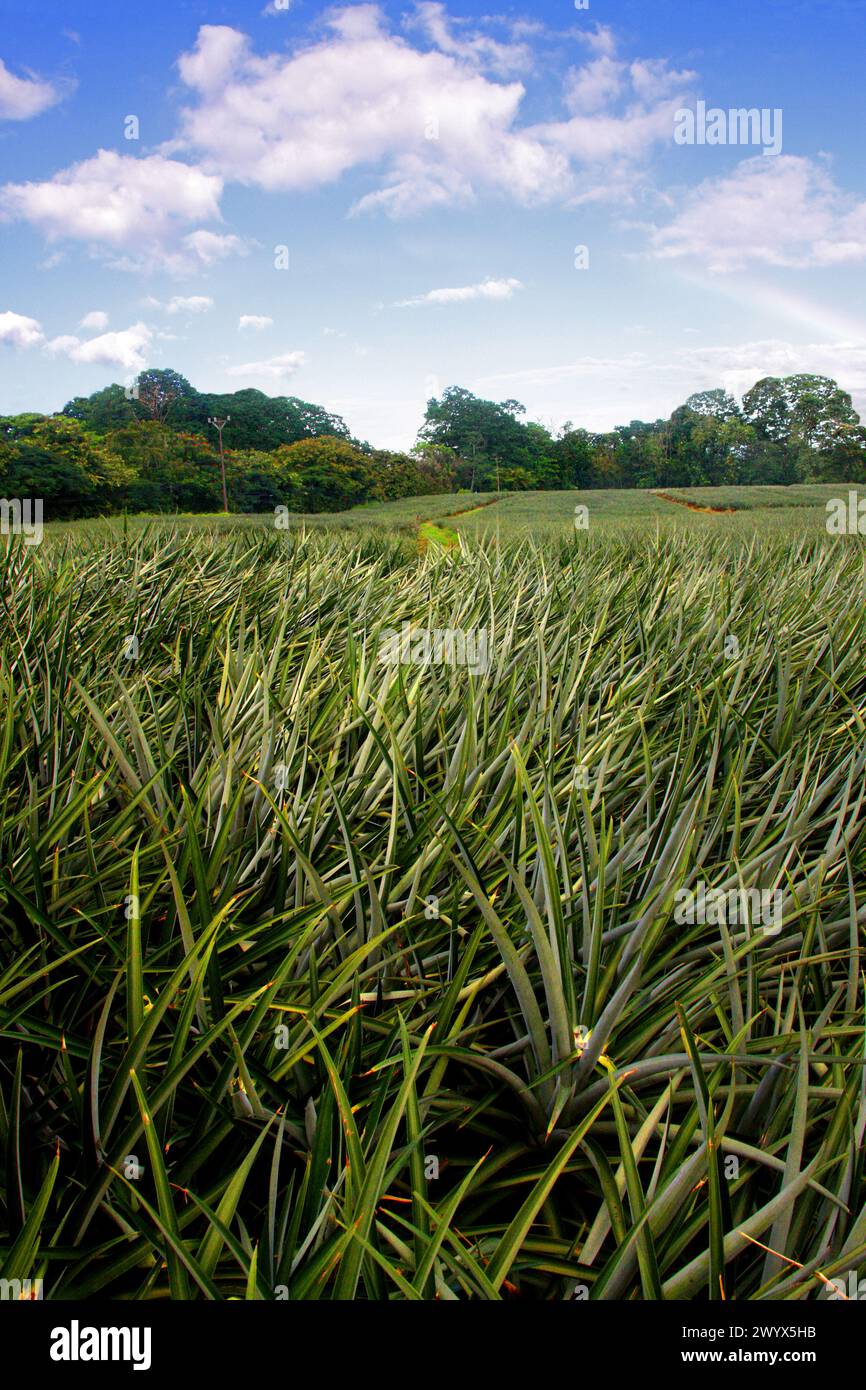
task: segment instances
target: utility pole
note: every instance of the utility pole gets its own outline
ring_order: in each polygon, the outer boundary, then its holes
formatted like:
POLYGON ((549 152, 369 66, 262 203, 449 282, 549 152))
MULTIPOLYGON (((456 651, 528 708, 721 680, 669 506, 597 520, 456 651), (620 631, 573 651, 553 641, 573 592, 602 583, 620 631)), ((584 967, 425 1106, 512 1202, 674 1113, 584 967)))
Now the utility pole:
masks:
POLYGON ((224 508, 224 512, 228 513, 228 505, 225 468, 223 446, 223 429, 229 422, 231 417, 227 416, 224 420, 217 417, 209 417, 208 423, 217 429, 219 437, 221 473, 224 508))

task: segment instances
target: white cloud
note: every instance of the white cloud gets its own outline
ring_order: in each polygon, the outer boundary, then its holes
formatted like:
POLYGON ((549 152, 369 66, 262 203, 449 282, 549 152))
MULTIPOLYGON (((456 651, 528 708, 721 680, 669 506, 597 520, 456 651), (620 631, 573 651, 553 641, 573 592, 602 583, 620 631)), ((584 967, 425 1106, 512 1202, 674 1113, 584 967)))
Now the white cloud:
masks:
POLYGON ((293 351, 274 356, 267 359, 226 368, 226 374, 233 377, 241 377, 253 380, 262 379, 273 381, 285 380, 293 376, 305 362, 306 354, 302 351, 293 351))
POLYGON ((64 355, 69 355, 75 350, 82 346, 82 340, 75 335, 65 334, 56 337, 46 343, 46 350, 51 356, 64 355))
POLYGON ((15 77, 0 58, 0 119, 13 120, 27 120, 40 114, 61 100, 62 94, 59 88, 30 74, 23 78, 15 77))
POLYGON ((608 165, 611 160, 638 161, 655 145, 668 143, 672 137, 675 113, 687 97, 697 74, 689 70, 673 70, 664 60, 621 62, 604 55, 577 70, 572 69, 566 78, 565 99, 574 114, 567 121, 549 122, 533 127, 529 133, 548 149, 560 151, 570 160, 590 169, 608 165))
POLYGON ((512 298, 516 290, 524 288, 518 279, 495 279, 489 278, 481 282, 468 286, 449 288, 438 288, 421 295, 396 302, 395 307, 414 307, 426 305, 460 303, 479 299, 494 300, 504 300, 512 298))
POLYGON ((95 310, 86 314, 82 319, 79 326, 84 329, 97 331, 101 331, 107 328, 109 320, 108 314, 103 311, 95 310))
POLYGON ((565 96, 568 109, 575 113, 596 111, 618 97, 623 89, 625 81, 625 65, 605 55, 598 58, 578 69, 570 69, 566 78, 565 96))
POLYGON ((208 312, 214 308, 214 300, 208 296, 190 296, 176 295, 164 303, 151 295, 141 301, 143 307, 163 311, 169 315, 176 315, 181 313, 192 314, 200 314, 208 312))
POLYGON ((250 242, 207 225, 221 222, 220 201, 226 179, 276 192, 320 188, 361 170, 369 182, 351 212, 381 210, 394 218, 470 202, 490 192, 521 204, 634 195, 633 163, 656 142, 671 140, 672 109, 683 102, 690 73, 674 73, 663 60, 620 61, 611 32, 601 26, 579 35, 591 50, 588 63, 570 74, 564 95, 571 117, 534 126, 518 124, 526 89, 512 74, 533 64, 525 28, 494 17, 471 22, 450 17, 439 0, 422 0, 404 26, 415 41, 391 30, 379 5, 364 2, 328 12, 325 37, 297 45, 294 51, 257 55, 247 35, 228 25, 202 25, 193 49, 181 55, 177 64, 191 101, 182 113, 178 137, 157 153, 137 157, 104 149, 42 181, 8 183, 0 189, 0 220, 25 219, 52 243, 79 242, 114 269, 190 275, 250 250, 250 242), (496 23, 512 37, 503 43, 486 32, 496 23))
POLYGON ((445 5, 435 0, 418 0, 414 14, 405 22, 408 29, 420 28, 439 50, 473 66, 505 75, 530 68, 534 62, 531 49, 523 43, 510 44, 502 43, 480 32, 454 33, 455 27, 466 29, 468 21, 455 19, 448 15, 445 5))
MULTIPOLYGON (((35 319, 8 311, 0 315, 0 340, 20 349, 42 346, 51 357, 63 356, 75 363, 85 365, 100 364, 121 366, 130 371, 141 371, 147 364, 147 351, 155 334, 144 322, 139 322, 124 330, 100 334, 96 337, 84 340, 73 334, 61 334, 47 341, 41 324, 35 319)), ((93 311, 82 320, 82 327, 93 328, 98 326, 94 320, 108 320, 103 311, 93 311)))
POLYGON ((659 259, 691 258, 716 274, 735 271, 751 263, 800 268, 857 262, 866 258, 866 202, 857 203, 841 191, 825 168, 808 158, 786 155, 768 159, 760 156, 743 161, 729 176, 707 180, 685 196, 683 209, 667 226, 654 229, 651 238, 652 253, 659 259))
POLYGON ((483 395, 516 395, 526 403, 531 417, 569 419, 592 430, 607 430, 636 418, 651 421, 668 415, 695 391, 722 386, 739 397, 764 376, 783 376, 806 372, 830 376, 853 395, 856 407, 866 412, 866 339, 795 344, 780 338, 725 345, 690 345, 668 353, 635 352, 611 357, 584 356, 569 362, 479 378, 472 387, 483 395))
POLYGON ((158 154, 137 158, 101 149, 94 157, 68 167, 44 182, 9 183, 0 189, 0 218, 26 220, 43 232, 50 241, 74 238, 103 253, 119 253, 113 264, 120 269, 165 268, 178 273, 205 266, 227 254, 243 248, 239 238, 217 234, 202 228, 183 234, 186 225, 220 218, 219 201, 224 181, 217 175, 158 154))
POLYGON ((273 325, 274 321, 271 317, 259 315, 248 314, 244 314, 239 317, 238 329, 243 330, 247 329, 262 330, 273 325))
POLYGON ((181 313, 199 314, 209 312, 214 306, 214 300, 207 296, 173 296, 165 306, 165 312, 171 315, 181 313))
POLYGON ((612 56, 616 50, 616 41, 612 30, 607 26, 597 24, 593 31, 581 31, 579 37, 593 51, 601 55, 612 56))
POLYGON ((132 372, 143 370, 147 365, 146 353, 153 336, 152 330, 144 323, 140 322, 125 330, 107 333, 95 338, 83 341, 72 335, 63 335, 52 340, 45 347, 50 354, 66 356, 74 363, 88 365, 95 364, 118 365, 132 372))
MULTIPOLYGON (((377 184, 357 201, 353 211, 381 210, 396 217, 474 200, 481 192, 496 192, 522 204, 599 194, 598 167, 606 161, 639 159, 653 144, 671 141, 674 113, 688 95, 693 73, 673 71, 664 60, 618 61, 611 32, 600 28, 585 37, 593 54, 586 66, 571 73, 565 90, 572 117, 529 127, 517 124, 526 88, 508 76, 531 63, 531 51, 522 43, 501 43, 448 16, 436 0, 423 0, 406 24, 410 33, 420 32, 430 46, 423 50, 390 30, 377 4, 361 4, 329 13, 327 38, 291 52, 256 56, 246 35, 228 26, 203 25, 194 49, 180 58, 180 73, 195 99, 182 113, 181 135, 169 149, 194 151, 204 168, 224 178, 274 191, 312 189, 335 182, 351 170, 366 169, 377 184), (582 187, 581 165, 593 170, 591 190, 582 187)), ((629 184, 620 176, 614 190, 619 195, 629 184)))
POLYGON ((201 264, 208 267, 234 254, 245 256, 248 252, 248 247, 240 237, 232 234, 217 234, 204 229, 200 229, 184 237, 183 246, 196 257, 201 264))
POLYGON ((35 319, 9 311, 0 314, 0 343, 7 343, 19 349, 24 349, 39 345, 44 339, 44 334, 40 323, 35 319))
POLYGON ((697 371, 702 371, 707 382, 712 378, 739 397, 759 379, 765 376, 786 376, 801 373, 813 373, 831 377, 862 402, 866 397, 866 340, 795 344, 777 338, 731 346, 689 348, 688 356, 697 371))
POLYGON ((230 79, 246 55, 248 47, 248 39, 244 34, 225 25, 203 25, 199 30, 195 49, 182 55, 178 61, 178 65, 182 79, 187 86, 206 92, 220 88, 230 79))
POLYGON ((364 4, 330 14, 328 39, 288 55, 252 56, 245 35, 224 26, 203 26, 194 51, 180 59, 181 76, 196 95, 198 104, 183 111, 183 147, 199 151, 205 167, 225 177, 271 190, 314 188, 332 182, 355 167, 385 164, 389 212, 472 195, 472 180, 509 188, 519 200, 545 195, 568 174, 564 162, 511 128, 524 93, 520 83, 498 83, 481 76, 474 61, 435 49, 423 53, 387 31, 377 6, 364 4))

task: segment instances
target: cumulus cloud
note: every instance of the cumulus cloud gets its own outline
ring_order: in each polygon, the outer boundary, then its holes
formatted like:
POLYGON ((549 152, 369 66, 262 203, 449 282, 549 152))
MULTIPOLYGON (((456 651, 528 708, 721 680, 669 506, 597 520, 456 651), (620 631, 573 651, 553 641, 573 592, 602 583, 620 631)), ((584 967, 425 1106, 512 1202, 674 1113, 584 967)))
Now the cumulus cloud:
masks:
POLYGON ((202 228, 185 236, 182 244, 186 251, 190 252, 202 266, 208 267, 234 254, 243 256, 248 254, 248 246, 241 238, 233 234, 217 234, 202 228))
POLYGON ((24 217, 42 228, 51 237, 70 236, 111 245, 125 245, 137 232, 163 233, 175 218, 186 221, 218 217, 222 179, 190 166, 158 155, 136 158, 101 149, 97 155, 58 173, 50 181, 6 184, 0 195, 0 207, 6 215, 24 217))
POLYGON ((182 55, 178 62, 179 71, 185 84, 204 93, 217 90, 235 74, 248 52, 248 39, 244 34, 225 25, 205 25, 200 28, 195 49, 182 55))
POLYGON ((209 312, 214 306, 214 300, 207 296, 173 296, 165 306, 166 313, 173 315, 181 313, 199 314, 209 312))
POLYGON ((503 43, 482 32, 469 30, 467 20, 458 20, 448 15, 445 5, 435 0, 419 0, 412 15, 406 21, 407 30, 420 29, 441 52, 451 55, 472 66, 505 75, 533 67, 533 57, 531 49, 523 43, 503 43))
POLYGON ((609 26, 597 24, 593 30, 582 30, 579 35, 582 41, 593 51, 601 55, 612 56, 616 51, 617 44, 613 32, 609 26))
POLYGON ((788 155, 767 159, 760 156, 742 162, 729 176, 707 180, 685 196, 683 208, 669 224, 652 230, 651 253, 658 259, 693 259, 716 274, 739 270, 751 263, 800 268, 857 262, 866 259, 866 202, 856 202, 841 191, 825 167, 807 158, 788 155))
POLYGON ((353 211, 381 210, 394 217, 471 201, 483 192, 495 192, 525 205, 584 193, 581 165, 596 168, 607 159, 636 160, 656 142, 670 141, 674 113, 688 94, 692 73, 674 71, 662 60, 619 61, 611 32, 600 28, 589 33, 590 61, 570 74, 564 95, 572 116, 533 126, 518 123, 526 87, 512 75, 531 65, 532 53, 523 42, 500 42, 447 15, 442 4, 422 0, 406 27, 426 48, 390 31, 378 5, 362 4, 330 12, 327 38, 287 54, 255 55, 247 36, 226 25, 203 25, 193 50, 181 57, 178 68, 194 99, 183 111, 180 135, 169 149, 193 152, 206 169, 222 177, 273 191, 310 190, 336 181, 351 170, 367 170, 377 185, 357 200, 353 211))
POLYGON ((496 279, 488 278, 481 282, 467 286, 450 288, 438 288, 421 295, 396 302, 395 307, 415 307, 427 305, 460 303, 479 299, 494 300, 504 300, 512 298, 515 292, 523 288, 522 282, 517 279, 496 279))
POLYGON ((181 76, 198 100, 183 112, 182 143, 221 176, 272 190, 308 189, 331 183, 355 167, 388 164, 387 185, 393 191, 404 185, 430 184, 423 205, 471 193, 471 179, 512 184, 517 197, 542 194, 546 179, 561 182, 567 171, 562 160, 547 158, 542 149, 511 128, 524 91, 520 83, 497 83, 480 74, 475 63, 438 49, 420 51, 387 30, 376 5, 360 5, 331 14, 327 39, 290 55, 253 56, 245 36, 226 26, 203 25, 194 50, 180 59, 181 76))
POLYGON ((165 303, 150 295, 142 301, 143 306, 151 309, 160 310, 169 315, 188 314, 203 314, 214 308, 214 300, 209 296, 194 296, 175 295, 165 303))
MULTIPOLYGON (((526 28, 497 18, 469 21, 450 17, 440 0, 422 0, 397 33, 376 3, 340 7, 325 15, 325 36, 297 44, 293 52, 256 53, 247 34, 227 24, 205 24, 199 29, 195 46, 177 59, 180 76, 191 97, 182 111, 177 138, 155 153, 137 157, 104 149, 44 180, 0 186, 0 220, 25 219, 52 243, 78 242, 115 269, 190 275, 249 251, 250 243, 221 227, 220 202, 226 180, 278 192, 318 189, 354 172, 368 181, 350 212, 381 211, 395 218, 468 203, 489 193, 523 204, 633 195, 633 166, 655 142, 670 141, 674 109, 682 104, 691 74, 673 71, 664 60, 621 61, 611 31, 601 26, 579 35, 589 50, 586 63, 570 72, 563 92, 565 118, 535 125, 520 123, 526 88, 514 75, 533 68, 526 28), (488 30, 496 24, 507 37, 494 39, 488 30)), ((22 83, 1 69, 0 102, 5 82, 22 83)))
POLYGON ((31 74, 24 77, 17 77, 9 71, 2 59, 0 59, 0 119, 21 121, 30 119, 40 114, 61 100, 63 93, 60 88, 31 74))
POLYGON ((665 60, 618 61, 605 53, 580 68, 570 70, 566 77, 565 100, 573 114, 569 120, 548 122, 534 127, 531 132, 547 149, 559 151, 570 160, 591 170, 607 164, 612 160, 637 161, 654 145, 671 141, 676 112, 687 98, 697 74, 689 70, 673 70, 665 60))
POLYGON ((18 314, 12 311, 6 311, 0 315, 0 343, 7 343, 18 349, 24 349, 36 346, 44 341, 44 335, 41 324, 35 319, 18 314))
POLYGON ((201 227, 188 231, 189 224, 220 219, 221 176, 158 154, 137 158, 101 149, 96 155, 55 174, 49 181, 10 183, 0 188, 0 219, 24 219, 43 232, 49 241, 75 239, 104 254, 114 255, 113 263, 118 269, 163 268, 179 273, 200 268, 244 247, 238 237, 216 233, 201 227))
MULTIPOLYGON (((144 322, 139 322, 124 330, 106 333, 84 340, 73 334, 62 334, 48 340, 40 322, 33 318, 8 311, 0 315, 0 344, 7 343, 18 349, 41 347, 52 357, 63 356, 76 363, 85 365, 96 364, 121 366, 131 371, 141 371, 147 364, 147 351, 155 334, 144 322)), ((101 311, 93 311, 82 320, 81 326, 88 328, 101 327, 108 317, 101 311)))
POLYGON ((238 326, 239 330, 251 329, 258 330, 262 330, 273 325, 274 321, 271 317, 260 315, 248 314, 244 314, 239 317, 238 326))
POLYGON ((233 377, 241 377, 253 380, 262 379, 273 381, 285 380, 295 375, 305 361, 306 354, 302 351, 293 351, 274 356, 260 361, 243 364, 226 368, 226 374, 233 377))
POLYGON ((80 322, 80 327, 87 330, 101 331, 107 328, 109 320, 108 314, 103 311, 95 310, 86 314, 80 322))
POLYGON ((625 80, 624 64, 615 61, 605 54, 582 67, 570 69, 566 77, 565 96, 567 107, 574 112, 593 112, 608 104, 619 96, 623 89, 625 80))
POLYGON ((142 371, 147 365, 147 352, 154 334, 146 324, 139 322, 124 330, 106 333, 98 337, 83 341, 72 335, 62 335, 45 344, 47 351, 53 356, 62 355, 79 364, 89 365, 96 364, 120 366, 132 372, 142 371))

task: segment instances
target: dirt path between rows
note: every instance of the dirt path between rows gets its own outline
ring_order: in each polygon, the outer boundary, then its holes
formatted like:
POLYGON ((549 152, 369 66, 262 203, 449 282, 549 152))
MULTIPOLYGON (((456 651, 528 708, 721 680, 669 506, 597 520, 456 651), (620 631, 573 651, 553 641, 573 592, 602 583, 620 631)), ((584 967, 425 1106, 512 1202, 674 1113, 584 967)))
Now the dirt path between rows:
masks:
POLYGON ((664 492, 654 492, 653 495, 662 500, 685 507, 691 511, 708 514, 734 514, 737 510, 736 508, 724 507, 702 506, 687 499, 674 496, 664 492))
POLYGON ((501 498, 497 496, 479 504, 463 508, 438 517, 420 518, 417 533, 419 553, 423 554, 430 545, 437 545, 447 550, 455 548, 459 545, 459 537, 457 532, 442 524, 456 517, 470 514, 500 502, 501 498))
POLYGON ((498 496, 481 503, 455 511, 442 518, 443 520, 447 520, 453 517, 469 514, 497 504, 501 501, 501 497, 498 496))

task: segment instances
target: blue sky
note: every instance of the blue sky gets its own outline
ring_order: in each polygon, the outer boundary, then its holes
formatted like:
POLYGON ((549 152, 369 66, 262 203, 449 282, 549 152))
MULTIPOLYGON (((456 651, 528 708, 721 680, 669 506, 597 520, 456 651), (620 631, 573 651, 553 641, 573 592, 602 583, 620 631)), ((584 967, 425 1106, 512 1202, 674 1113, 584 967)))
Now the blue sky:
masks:
POLYGON ((591 0, 586 10, 567 0, 510 7, 473 2, 321 6, 314 1, 152 0, 148 6, 46 0, 26 8, 0 0, 0 413, 52 409, 148 366, 173 366, 202 390, 256 388, 315 401, 342 414, 357 435, 383 447, 411 446, 428 396, 457 383, 494 399, 518 398, 532 418, 557 427, 567 419, 594 429, 666 415, 693 391, 723 384, 739 395, 760 376, 813 370, 837 377, 866 415, 866 204, 863 0, 591 0), (700 102, 725 115, 725 143, 679 144, 675 131, 700 102), (781 135, 781 151, 765 154, 759 133, 727 121, 729 110, 763 109, 781 135))

